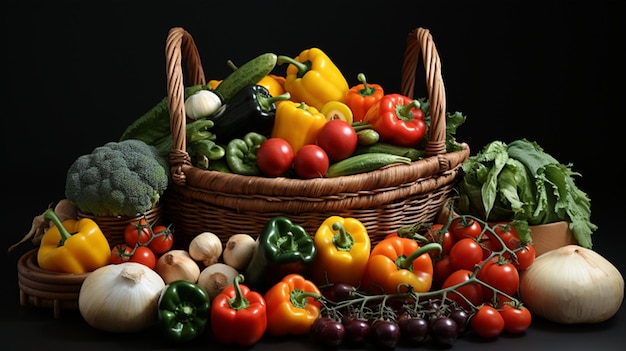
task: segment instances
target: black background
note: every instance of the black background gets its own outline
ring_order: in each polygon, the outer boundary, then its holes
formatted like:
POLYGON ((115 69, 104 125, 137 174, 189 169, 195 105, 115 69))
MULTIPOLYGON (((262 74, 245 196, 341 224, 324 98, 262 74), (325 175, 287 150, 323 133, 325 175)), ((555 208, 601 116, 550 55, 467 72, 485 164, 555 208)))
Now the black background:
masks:
MULTIPOLYGON (((357 73, 365 72, 369 82, 382 84, 387 92, 399 91, 400 73, 407 33, 418 26, 430 29, 441 58, 449 111, 462 111, 468 120, 457 132, 457 138, 468 143, 474 154, 493 139, 507 142, 523 138, 538 142, 546 151, 581 174, 575 182, 592 200, 592 221, 600 227, 593 237, 595 250, 615 264, 622 273, 626 271, 622 251, 624 235, 619 215, 623 213, 623 82, 624 10, 619 1, 571 2, 512 2, 489 4, 471 1, 376 1, 341 4, 323 1, 266 1, 253 3, 197 1, 154 2, 136 1, 98 1, 10 2, 2 12, 2 52, 4 92, 2 96, 4 193, 2 218, 5 248, 16 242, 29 230, 32 217, 42 212, 48 205, 64 197, 65 172, 75 158, 104 143, 118 139, 125 127, 166 95, 164 44, 169 28, 180 25, 192 34, 198 47, 207 79, 222 79, 230 70, 225 63, 228 58, 239 64, 266 51, 295 56, 303 49, 316 46, 325 51, 354 86, 357 73)), ((5 305, 1 312, 3 340, 8 340, 10 347, 64 343, 69 347, 116 348, 128 345, 139 348, 168 348, 154 332, 124 337, 105 335, 89 328, 77 315, 54 321, 50 311, 19 306, 15 266, 18 256, 32 247, 29 242, 4 255, 5 305)), ((598 346, 613 347, 625 328, 626 313, 623 307, 613 319, 597 325, 561 326, 538 319, 522 338, 503 337, 487 343, 469 338, 461 339, 456 347, 479 348, 522 346, 545 349, 563 346, 574 349, 598 346)), ((254 348, 315 348, 309 339, 268 340, 254 348)), ((417 79, 416 96, 424 96, 425 89, 417 79)))

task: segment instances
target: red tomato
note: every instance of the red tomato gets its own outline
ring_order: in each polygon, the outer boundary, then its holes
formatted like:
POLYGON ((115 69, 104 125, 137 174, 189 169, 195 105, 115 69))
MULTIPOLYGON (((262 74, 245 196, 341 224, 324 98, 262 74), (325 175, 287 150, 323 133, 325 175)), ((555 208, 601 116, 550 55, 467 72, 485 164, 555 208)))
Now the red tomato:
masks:
MULTIPOLYGON (((513 248, 512 245, 515 245, 515 241, 519 242, 518 235, 514 228, 510 223, 506 222, 500 222, 502 223, 497 223, 492 226, 493 230, 496 234, 508 248, 513 248)), ((497 251, 502 250, 500 242, 495 238, 493 238, 495 244, 494 245, 497 251)))
POLYGON ((173 245, 174 238, 172 232, 168 227, 161 225, 157 225, 152 228, 154 236, 149 242, 148 247, 157 255, 161 255, 165 253, 171 249, 173 245))
POLYGON ((433 279, 433 287, 440 288, 448 277, 455 271, 454 267, 450 263, 450 256, 445 256, 440 259, 434 264, 433 279))
POLYGON ((125 244, 118 244, 113 247, 111 251, 111 260, 110 260, 112 264, 118 264, 124 262, 129 261, 132 255, 132 248, 125 244))
POLYGON ((470 324, 473 331, 478 335, 485 338, 494 338, 498 336, 503 332, 505 324, 504 320, 499 311, 492 306, 486 304, 479 307, 478 311, 470 318, 470 324))
POLYGON ((285 139, 279 138, 269 138, 259 146, 256 155, 257 161, 257 165, 262 173, 267 176, 274 177, 283 175, 291 168, 294 158, 294 152, 292 147, 285 139))
POLYGON ((442 233, 443 224, 435 223, 431 227, 424 235, 429 241, 439 243, 442 247, 442 252, 431 252, 431 256, 444 256, 448 255, 452 247, 456 242, 456 240, 449 230, 442 233))
POLYGON ((147 223, 145 218, 142 218, 138 221, 134 221, 128 224, 125 229, 124 234, 124 239, 127 245, 132 248, 136 246, 137 244, 142 245, 148 242, 152 236, 152 232, 149 224, 147 223))
POLYGON ((515 252, 515 258, 511 258, 512 263, 519 271, 524 270, 530 266, 534 261, 536 257, 536 252, 534 246, 528 243, 527 245, 520 249, 515 252))
POLYGON ((471 218, 461 217, 453 219, 449 228, 450 231, 456 239, 456 240, 460 240, 467 237, 476 239, 480 236, 482 232, 482 228, 481 224, 477 221, 471 218))
MULTIPOLYGON (((454 301, 462 307, 466 309, 470 309, 469 304, 458 294, 462 295, 474 305, 478 305, 483 302, 483 290, 481 285, 477 283, 468 283, 461 286, 448 293, 447 297, 454 301)), ((450 274, 442 285, 442 290, 468 281, 473 272, 465 269, 459 269, 450 274)))
POLYGON ((317 138, 317 143, 327 154, 330 160, 334 162, 342 160, 353 154, 357 147, 358 139, 356 132, 352 126, 344 120, 338 119, 334 119, 327 122, 319 132, 317 138))
POLYGON ((135 262, 143 264, 151 269, 154 269, 156 265, 156 257, 153 251, 146 246, 136 246, 134 253, 130 259, 131 262, 135 262))
POLYGON ((519 334, 525 332, 529 327, 532 321, 532 316, 530 311, 526 307, 522 306, 517 307, 510 304, 503 304, 499 311, 501 315, 504 320, 504 330, 509 333, 515 334, 519 334))
MULTIPOLYGON (((477 274, 478 279, 498 290, 512 297, 518 291, 520 279, 519 273, 513 264, 508 261, 503 259, 499 256, 496 256, 484 265, 477 274)), ((493 296, 493 290, 484 286, 485 293, 485 297, 490 300, 493 296)))
POLYGON ((324 177, 329 167, 329 159, 327 154, 319 145, 309 144, 303 146, 296 154, 294 161, 294 167, 296 172, 300 178, 307 179, 324 177))
POLYGON ((449 254, 452 266, 458 269, 462 269, 473 270, 476 264, 480 263, 483 258, 483 250, 479 244, 474 239, 466 237, 456 242, 452 247, 449 254))

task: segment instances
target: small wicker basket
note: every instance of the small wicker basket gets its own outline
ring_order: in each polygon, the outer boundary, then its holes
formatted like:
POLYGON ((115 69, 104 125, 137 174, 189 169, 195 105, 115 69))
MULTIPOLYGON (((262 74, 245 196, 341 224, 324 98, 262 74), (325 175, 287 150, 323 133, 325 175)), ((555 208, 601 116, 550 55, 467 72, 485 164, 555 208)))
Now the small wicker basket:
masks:
POLYGON ((18 279, 18 284, 20 296, 20 304, 23 306, 31 305, 36 307, 53 308, 53 314, 56 319, 60 318, 62 310, 78 310, 78 297, 82 284, 89 273, 79 274, 60 273, 48 271, 39 267, 37 263, 37 249, 35 248, 27 252, 21 256, 17 263, 18 279))
POLYGON ((215 232, 224 242, 234 233, 247 233, 256 237, 270 218, 277 215, 285 215, 313 235, 323 220, 332 215, 356 218, 363 222, 374 243, 403 226, 411 224, 433 222, 449 197, 455 184, 460 180, 462 164, 470 155, 469 146, 463 142, 461 151, 446 152, 446 101, 439 56, 429 31, 420 27, 409 33, 402 72, 402 94, 413 97, 417 63, 421 53, 423 57, 431 116, 431 123, 425 158, 414 162, 410 165, 392 166, 366 173, 333 178, 295 179, 283 177, 273 178, 233 174, 201 169, 193 166, 186 148, 183 71, 183 58, 189 79, 188 85, 205 84, 205 77, 196 45, 191 35, 183 28, 175 27, 170 29, 166 42, 167 91, 173 144, 169 157, 172 179, 164 195, 164 217, 173 224, 178 243, 187 242, 203 231, 215 232))

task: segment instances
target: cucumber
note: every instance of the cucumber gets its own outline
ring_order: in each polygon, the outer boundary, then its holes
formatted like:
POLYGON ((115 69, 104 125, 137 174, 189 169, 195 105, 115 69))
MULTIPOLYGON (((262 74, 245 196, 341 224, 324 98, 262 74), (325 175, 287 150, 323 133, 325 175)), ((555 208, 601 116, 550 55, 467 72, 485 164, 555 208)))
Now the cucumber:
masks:
POLYGON ((414 161, 418 160, 424 157, 425 151, 414 148, 395 145, 383 142, 377 142, 370 145, 364 145, 362 144, 358 145, 353 155, 357 155, 369 153, 385 153, 400 156, 406 157, 414 161))
POLYGON ((239 67, 232 72, 216 87, 214 91, 221 99, 223 104, 227 103, 238 92, 245 87, 250 85, 257 84, 260 80, 271 72, 275 68, 277 61, 277 55, 273 53, 264 53, 250 60, 239 67))
POLYGON ((372 171, 388 165, 399 163, 410 164, 412 160, 407 157, 389 154, 387 153, 365 153, 367 154, 354 155, 333 164, 327 169, 326 177, 330 178, 334 177, 350 175, 372 171))

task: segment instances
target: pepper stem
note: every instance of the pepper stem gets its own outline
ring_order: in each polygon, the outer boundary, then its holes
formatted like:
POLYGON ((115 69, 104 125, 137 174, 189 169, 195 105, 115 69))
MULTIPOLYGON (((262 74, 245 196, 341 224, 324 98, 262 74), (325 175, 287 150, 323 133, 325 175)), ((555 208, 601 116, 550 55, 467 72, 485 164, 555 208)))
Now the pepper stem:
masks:
POLYGON ((332 227, 333 231, 339 232, 333 236, 332 241, 338 251, 350 251, 354 244, 354 239, 352 235, 348 232, 346 230, 342 223, 338 222, 333 222, 332 227))
POLYGON ((245 298, 241 290, 240 283, 244 281, 244 275, 240 274, 234 277, 233 284, 235 292, 235 297, 229 300, 229 307, 235 310, 239 310, 248 308, 250 304, 248 299, 245 298))
POLYGON ((293 306, 299 308, 305 308, 308 303, 308 299, 309 297, 313 298, 317 300, 321 299, 323 297, 321 295, 299 289, 293 289, 290 293, 290 301, 293 306))
POLYGON ((396 260, 396 264, 399 269, 409 269, 412 267, 413 261, 423 254, 435 251, 442 252, 442 246, 438 243, 433 242, 420 247, 408 256, 399 256, 396 260))
POLYGON ((265 112, 271 111, 273 110, 272 106, 275 102, 290 99, 291 96, 289 92, 286 92, 280 95, 274 96, 269 95, 265 95, 257 91, 256 94, 257 102, 260 108, 265 112))
POLYGON ((58 228, 61 238, 59 242, 58 246, 63 246, 66 240, 71 237, 71 235, 63 225, 62 222, 53 209, 47 209, 44 213, 44 219, 52 221, 57 228, 58 228))
POLYGON ((367 83, 365 75, 362 73, 357 74, 357 78, 363 85, 363 89, 359 89, 359 94, 362 96, 368 96, 372 95, 375 91, 375 89, 369 86, 367 83))
POLYGON ((280 55, 277 58, 277 64, 280 65, 284 63, 288 63, 294 65, 297 69, 298 71, 297 76, 298 78, 302 78, 307 72, 311 70, 311 64, 313 64, 309 61, 304 62, 300 62, 288 56, 280 55))
POLYGON ((396 116, 400 119, 404 120, 405 121, 409 121, 413 120, 413 118, 412 109, 416 108, 420 108, 420 102, 417 100, 412 100, 411 102, 405 105, 397 104, 396 107, 396 116))

